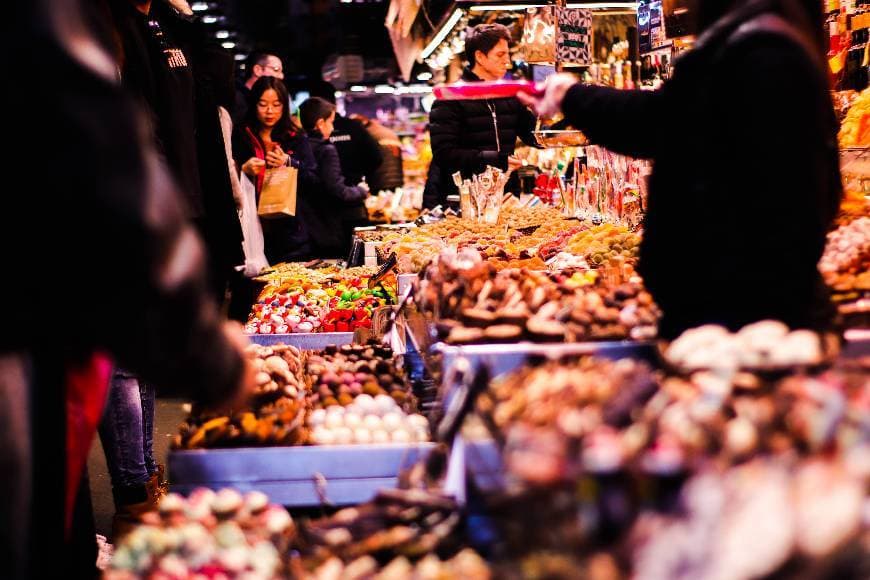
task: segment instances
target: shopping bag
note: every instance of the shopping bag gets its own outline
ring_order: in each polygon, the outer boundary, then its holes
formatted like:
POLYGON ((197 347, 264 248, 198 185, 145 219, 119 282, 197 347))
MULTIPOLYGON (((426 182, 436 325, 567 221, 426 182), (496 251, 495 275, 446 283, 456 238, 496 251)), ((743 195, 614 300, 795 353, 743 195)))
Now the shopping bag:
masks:
POLYGON ((272 218, 295 216, 296 212, 298 170, 294 167, 280 167, 266 170, 263 186, 260 195, 258 210, 259 217, 272 218))
POLYGON ((239 183, 241 191, 241 207, 239 211, 239 216, 243 233, 243 250, 245 258, 244 273, 246 277, 253 277, 258 275, 265 269, 270 267, 264 253, 264 237, 258 214, 257 207, 255 186, 247 176, 242 174, 239 183))

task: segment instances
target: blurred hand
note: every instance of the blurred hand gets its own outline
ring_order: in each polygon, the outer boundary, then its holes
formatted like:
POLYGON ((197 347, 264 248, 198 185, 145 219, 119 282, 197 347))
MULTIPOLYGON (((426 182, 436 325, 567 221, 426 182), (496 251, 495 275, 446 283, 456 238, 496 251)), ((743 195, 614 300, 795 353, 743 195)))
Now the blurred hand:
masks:
POLYGON ((266 162, 256 157, 252 157, 242 165, 242 171, 251 178, 255 178, 265 168, 266 162))
POLYGON ((240 382, 233 396, 213 410, 221 414, 228 414, 238 410, 244 409, 250 406, 250 399, 256 388, 256 371, 249 356, 245 351, 250 342, 244 333, 242 325, 234 321, 225 321, 222 329, 228 342, 237 349, 244 362, 244 367, 240 382))
POLYGON ((273 168, 282 166, 286 166, 289 156, 283 152, 280 146, 275 145, 266 155, 266 163, 268 167, 273 168))
POLYGON ((560 73, 548 77, 542 86, 542 92, 536 95, 520 92, 517 96, 520 101, 534 111, 537 115, 543 119, 548 119, 553 117, 562 110, 562 103, 568 90, 578 82, 574 76, 564 73, 560 73))
POLYGON ((366 194, 370 194, 370 188, 366 181, 362 181, 356 186, 363 190, 366 194))

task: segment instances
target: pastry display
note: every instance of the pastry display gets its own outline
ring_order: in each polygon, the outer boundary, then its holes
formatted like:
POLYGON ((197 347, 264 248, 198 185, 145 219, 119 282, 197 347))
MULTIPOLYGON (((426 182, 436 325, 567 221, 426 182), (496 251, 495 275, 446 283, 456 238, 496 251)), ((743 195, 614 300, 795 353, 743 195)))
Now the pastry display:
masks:
POLYGON ((829 286, 836 292, 870 292, 870 217, 864 216, 840 227, 829 234, 827 244, 822 258, 819 263, 819 268, 829 286))

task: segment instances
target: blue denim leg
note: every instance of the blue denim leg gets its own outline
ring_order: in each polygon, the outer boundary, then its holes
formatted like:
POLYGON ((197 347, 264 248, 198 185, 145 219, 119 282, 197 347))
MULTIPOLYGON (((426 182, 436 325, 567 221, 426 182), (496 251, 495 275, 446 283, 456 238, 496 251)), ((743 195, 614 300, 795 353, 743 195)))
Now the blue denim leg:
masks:
POLYGON ((144 458, 143 441, 143 412, 138 381, 136 377, 120 369, 116 369, 113 373, 108 400, 99 431, 113 488, 117 489, 143 485, 148 481, 149 477, 144 458))
POLYGON ((154 459, 153 446, 154 419, 155 411, 155 389, 150 385, 140 381, 139 384, 139 390, 142 409, 143 447, 143 453, 145 465, 149 474, 153 474, 157 472, 157 464, 154 459))

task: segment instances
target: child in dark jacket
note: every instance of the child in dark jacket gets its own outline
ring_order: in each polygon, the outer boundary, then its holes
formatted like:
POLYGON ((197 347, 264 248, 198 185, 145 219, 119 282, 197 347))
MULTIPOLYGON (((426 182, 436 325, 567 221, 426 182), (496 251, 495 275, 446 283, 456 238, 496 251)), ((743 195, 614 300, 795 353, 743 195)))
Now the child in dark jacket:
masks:
POLYGON ((318 186, 310 198, 312 215, 307 217, 308 229, 316 247, 316 254, 322 257, 333 257, 346 256, 351 240, 352 228, 366 220, 365 200, 370 190, 364 182, 354 186, 347 184, 342 173, 337 150, 328 140, 332 133, 336 110, 334 105, 319 97, 313 97, 303 102, 299 110, 299 116, 304 129, 308 132, 310 144, 317 163, 318 186))

